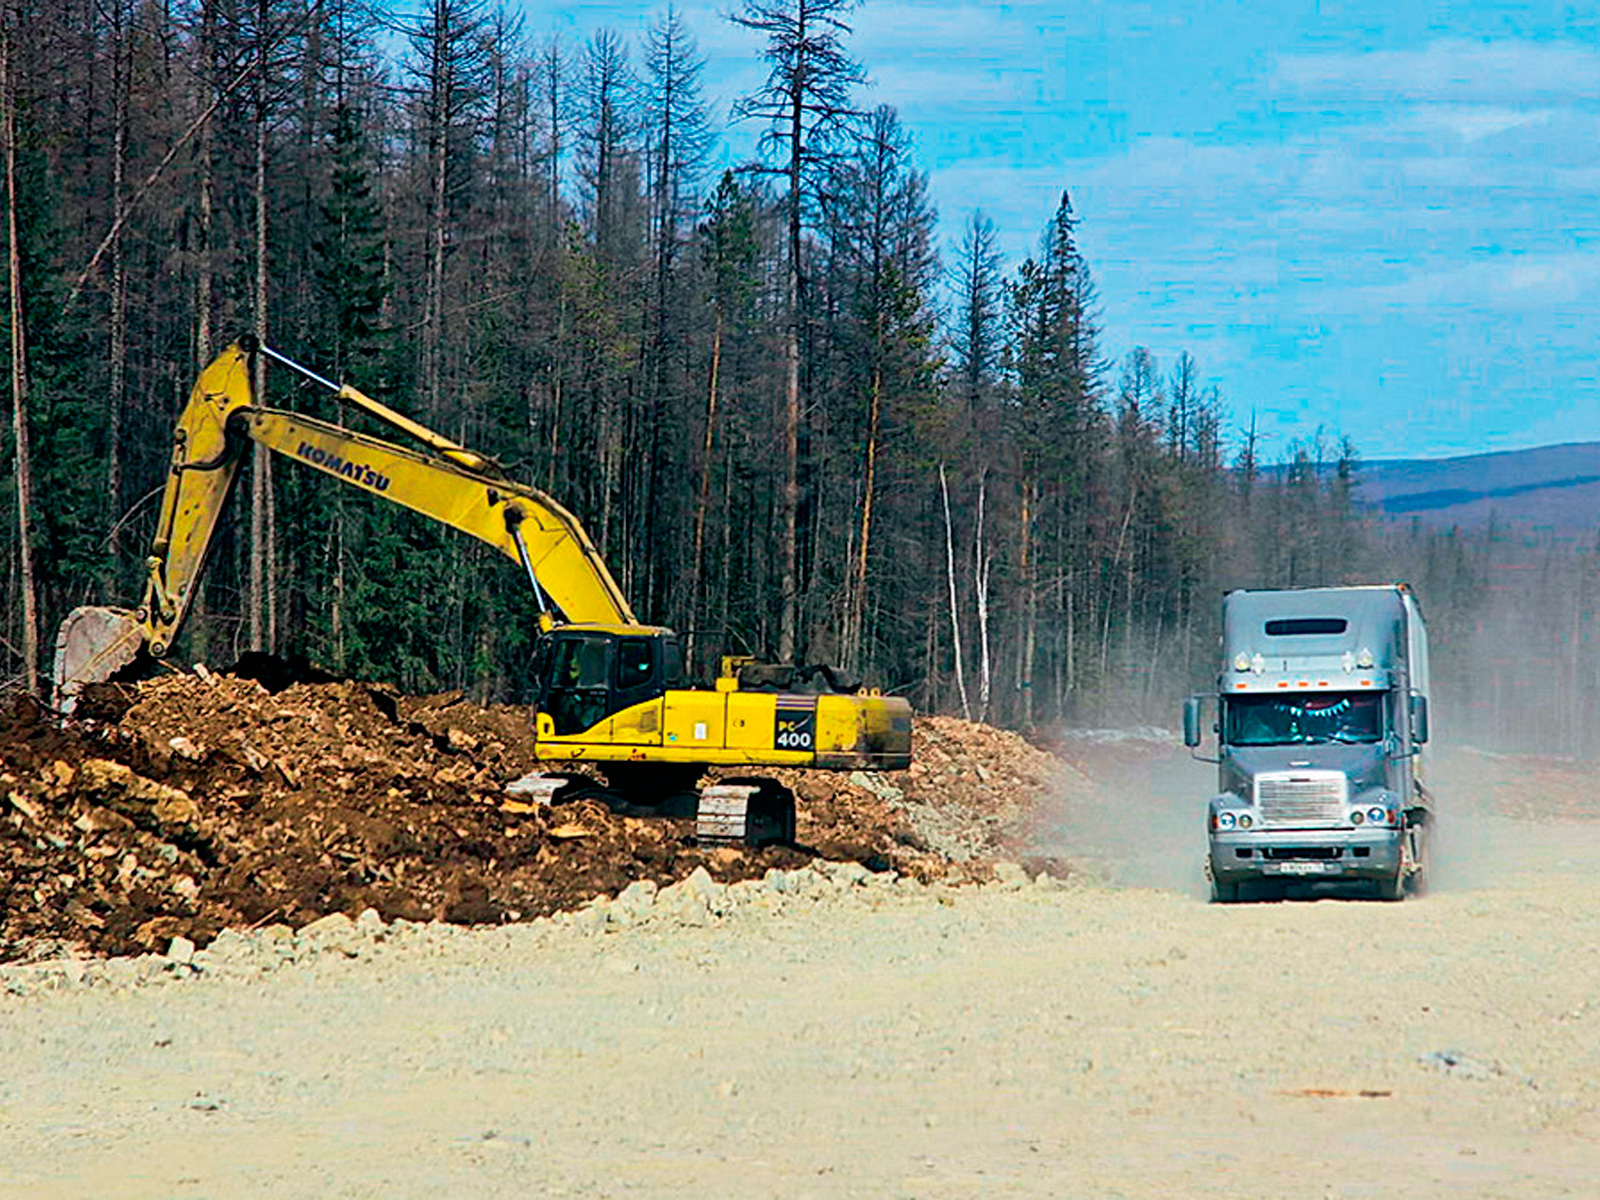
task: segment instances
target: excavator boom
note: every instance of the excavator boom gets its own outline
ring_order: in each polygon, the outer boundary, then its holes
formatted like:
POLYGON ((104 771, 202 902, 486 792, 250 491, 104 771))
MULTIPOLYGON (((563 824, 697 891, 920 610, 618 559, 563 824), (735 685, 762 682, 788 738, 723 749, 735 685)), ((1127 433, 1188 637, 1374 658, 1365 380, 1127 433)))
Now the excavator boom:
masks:
MULTIPOLYGON (((83 685, 108 678, 144 648, 157 659, 166 654, 182 626, 247 445, 253 441, 361 490, 414 510, 490 544, 526 569, 546 610, 553 605, 566 620, 634 626, 637 619, 580 523, 562 506, 540 490, 507 478, 494 461, 460 446, 347 386, 335 389, 338 399, 390 425, 421 445, 417 451, 296 413, 258 407, 253 392, 252 346, 247 341, 229 347, 201 373, 175 429, 170 467, 140 606, 131 612, 94 606, 73 611, 56 642, 55 680, 58 706, 68 710, 83 685)), ((273 359, 318 378, 280 354, 263 348, 273 359)))

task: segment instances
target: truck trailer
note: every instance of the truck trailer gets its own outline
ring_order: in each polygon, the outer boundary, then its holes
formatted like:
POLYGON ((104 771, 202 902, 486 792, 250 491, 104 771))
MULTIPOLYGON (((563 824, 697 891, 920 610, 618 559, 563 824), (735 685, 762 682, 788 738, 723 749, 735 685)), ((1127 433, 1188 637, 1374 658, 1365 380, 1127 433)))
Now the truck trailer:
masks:
POLYGON ((1433 799, 1424 781, 1430 716, 1427 632, 1416 597, 1404 583, 1378 586, 1232 591, 1223 600, 1222 666, 1214 694, 1190 697, 1183 708, 1184 739, 1193 752, 1202 742, 1202 714, 1211 713, 1219 786, 1207 805, 1207 872, 1214 902, 1232 902, 1267 885, 1306 882, 1371 885, 1382 899, 1399 900, 1425 883, 1429 835, 1435 822, 1433 799))

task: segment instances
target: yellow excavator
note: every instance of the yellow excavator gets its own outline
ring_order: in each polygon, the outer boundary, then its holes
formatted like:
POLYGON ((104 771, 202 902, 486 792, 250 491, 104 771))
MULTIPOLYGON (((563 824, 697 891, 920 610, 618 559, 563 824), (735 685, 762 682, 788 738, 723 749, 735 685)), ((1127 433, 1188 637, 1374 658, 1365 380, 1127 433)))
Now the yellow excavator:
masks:
MULTIPOLYGON (((351 387, 337 385, 246 336, 204 369, 178 422, 143 598, 136 610, 79 607, 64 622, 57 639, 54 674, 56 707, 70 713, 84 685, 108 679, 143 654, 159 660, 168 654, 188 612, 218 522, 250 442, 478 538, 521 565, 540 613, 534 664, 536 754, 543 765, 595 764, 606 780, 608 799, 643 807, 667 795, 696 795, 697 833, 703 841, 781 842, 794 839, 793 795, 767 778, 732 778, 695 790, 707 767, 783 767, 875 771, 905 769, 911 761, 911 709, 906 699, 843 689, 831 672, 808 672, 726 655, 712 690, 687 686, 681 642, 672 629, 640 624, 578 519, 544 492, 509 478, 494 460, 449 440, 351 387), (328 389, 343 403, 374 418, 416 444, 413 449, 296 413, 257 406, 252 390, 254 356, 259 353, 328 389)), ((558 802, 591 786, 585 775, 553 773, 520 782, 534 802, 558 802)))

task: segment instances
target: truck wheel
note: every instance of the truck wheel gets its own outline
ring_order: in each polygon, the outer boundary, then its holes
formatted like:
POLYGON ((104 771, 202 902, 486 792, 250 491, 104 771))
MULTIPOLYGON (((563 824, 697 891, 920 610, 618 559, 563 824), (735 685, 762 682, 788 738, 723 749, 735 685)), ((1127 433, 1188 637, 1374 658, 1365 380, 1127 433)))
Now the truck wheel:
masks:
POLYGON ((1409 830, 1401 842, 1399 860, 1394 876, 1377 880, 1377 892, 1379 899, 1388 902, 1400 901, 1404 899, 1412 876, 1413 854, 1412 835, 1409 830))
POLYGON ((1236 903, 1239 899, 1240 887, 1239 883, 1225 883, 1213 880, 1211 888, 1211 899, 1213 903, 1226 904, 1236 903))
POLYGON ((1383 901, 1392 902, 1403 900, 1406 894, 1409 871, 1410 856, 1406 849, 1407 843, 1403 841, 1399 864, 1393 876, 1379 879, 1376 885, 1378 898, 1383 901))
POLYGON ((1427 893, 1429 882, 1429 847, 1430 831, 1426 825, 1421 825, 1413 830, 1411 835, 1414 847, 1413 856, 1414 865, 1409 881, 1409 891, 1414 896, 1421 897, 1427 893))

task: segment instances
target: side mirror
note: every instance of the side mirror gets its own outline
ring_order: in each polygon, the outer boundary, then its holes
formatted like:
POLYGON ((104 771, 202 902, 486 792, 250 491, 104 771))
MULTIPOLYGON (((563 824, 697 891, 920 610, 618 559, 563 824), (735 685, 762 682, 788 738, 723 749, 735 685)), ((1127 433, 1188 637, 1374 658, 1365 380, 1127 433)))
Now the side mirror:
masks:
POLYGON ((1182 716, 1184 745, 1192 749, 1199 746, 1201 742, 1200 715, 1201 702, 1199 697, 1190 697, 1184 701, 1182 716))
POLYGON ((1418 744, 1426 743, 1429 739, 1429 723, 1428 700, 1425 695, 1413 693, 1410 698, 1411 711, 1410 716, 1413 741, 1418 744))

